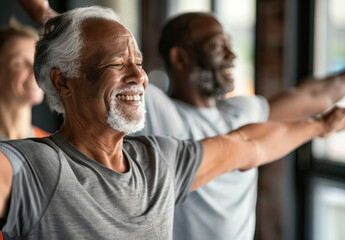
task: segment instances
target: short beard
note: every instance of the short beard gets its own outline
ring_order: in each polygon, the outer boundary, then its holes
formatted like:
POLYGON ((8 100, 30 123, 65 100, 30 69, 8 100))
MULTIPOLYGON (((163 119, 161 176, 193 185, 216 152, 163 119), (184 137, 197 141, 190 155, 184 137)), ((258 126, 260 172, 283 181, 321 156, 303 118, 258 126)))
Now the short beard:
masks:
POLYGON ((221 97, 225 94, 227 93, 223 87, 219 84, 214 73, 210 70, 205 70, 199 67, 195 67, 195 68, 191 74, 190 78, 191 80, 191 84, 203 95, 211 97, 221 97))
POLYGON ((142 103, 136 110, 132 110, 127 109, 124 105, 118 103, 118 99, 115 96, 121 92, 128 91, 144 91, 142 86, 136 85, 135 86, 116 89, 112 91, 110 103, 110 108, 107 114, 107 122, 114 130, 126 133, 134 133, 144 128, 145 122, 145 113, 146 113, 144 97, 142 97, 142 103))

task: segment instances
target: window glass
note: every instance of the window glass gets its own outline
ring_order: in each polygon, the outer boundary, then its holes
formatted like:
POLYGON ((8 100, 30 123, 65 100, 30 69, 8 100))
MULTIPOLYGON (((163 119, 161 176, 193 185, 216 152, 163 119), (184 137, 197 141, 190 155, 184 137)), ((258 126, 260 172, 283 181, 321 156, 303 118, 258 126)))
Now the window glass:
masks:
POLYGON ((255 38, 256 0, 217 0, 215 3, 215 11, 221 20, 226 31, 231 37, 231 43, 233 50, 237 57, 235 61, 234 78, 235 76, 235 89, 234 94, 238 95, 249 94, 254 94, 254 48, 255 38))
POLYGON ((175 15, 183 12, 198 11, 204 11, 208 12, 211 11, 211 0, 198 0, 197 3, 197 5, 195 0, 171 0, 169 1, 168 2, 168 17, 172 15, 175 15))
MULTIPOLYGON (((316 0, 315 25, 315 34, 314 39, 315 43, 314 56, 314 75, 321 77, 327 74, 337 72, 345 69, 345 16, 344 12, 345 6, 345 1, 341 0, 316 0)), ((345 133, 340 133, 327 139, 317 139, 312 141, 312 153, 315 158, 332 161, 345 162, 345 133)), ((338 103, 338 105, 345 106, 345 98, 338 103)))
POLYGON ((313 214, 312 219, 312 239, 317 240, 340 240, 344 239, 345 233, 345 228, 342 226, 345 221, 345 184, 341 184, 330 180, 325 180, 320 178, 316 178, 312 180, 312 210, 313 214))

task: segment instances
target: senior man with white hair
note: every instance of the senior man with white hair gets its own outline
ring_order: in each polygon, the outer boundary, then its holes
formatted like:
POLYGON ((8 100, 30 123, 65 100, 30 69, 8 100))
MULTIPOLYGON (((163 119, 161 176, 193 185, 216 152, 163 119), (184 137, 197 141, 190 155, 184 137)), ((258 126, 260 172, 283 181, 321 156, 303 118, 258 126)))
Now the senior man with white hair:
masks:
POLYGON ((34 67, 37 82, 47 95, 51 108, 64 115, 64 121, 59 131, 48 138, 10 141, 0 144, 0 208, 1 228, 5 239, 171 239, 174 207, 183 201, 187 194, 227 171, 249 169, 275 160, 315 136, 323 136, 345 128, 345 110, 337 108, 319 118, 292 123, 269 123, 248 125, 230 133, 198 141, 180 141, 172 138, 148 136, 125 137, 127 133, 137 131, 143 127, 145 110, 143 98, 148 79, 142 67, 142 56, 133 35, 118 21, 118 16, 111 10, 98 7, 89 7, 72 10, 49 20, 42 28, 40 40, 37 44, 34 67))

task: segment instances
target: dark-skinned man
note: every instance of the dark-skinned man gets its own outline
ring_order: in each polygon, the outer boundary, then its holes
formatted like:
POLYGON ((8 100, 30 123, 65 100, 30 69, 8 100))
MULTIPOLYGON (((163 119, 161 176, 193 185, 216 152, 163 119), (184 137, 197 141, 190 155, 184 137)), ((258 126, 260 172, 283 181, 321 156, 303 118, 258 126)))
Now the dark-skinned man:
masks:
MULTIPOLYGON (((225 133, 249 123, 270 121, 295 121, 307 118, 325 111, 343 97, 345 93, 345 73, 318 80, 310 78, 291 90, 280 94, 269 100, 259 96, 238 96, 226 99, 225 94, 234 90, 234 80, 232 74, 236 57, 232 50, 229 37, 225 32, 220 22, 212 14, 195 12, 182 14, 167 20, 162 29, 159 44, 159 51, 164 62, 171 82, 171 99, 153 86, 149 86, 146 99, 147 119, 145 127, 139 134, 167 135, 183 139, 201 139, 225 133)), ((255 214, 257 191, 257 168, 249 171, 235 171, 225 174, 189 195, 184 203, 176 207, 174 223, 174 239, 179 240, 202 240, 215 239, 219 240, 238 239, 253 240, 255 227, 255 214)))
POLYGON ((319 118, 315 118, 292 123, 269 123, 248 125, 230 133, 198 141, 184 141, 166 137, 124 137, 129 133, 137 131, 143 127, 145 110, 143 98, 147 84, 147 77, 142 67, 142 56, 131 33, 118 22, 118 17, 112 10, 94 7, 71 10, 50 20, 42 28, 40 40, 37 44, 34 67, 37 82, 46 94, 51 108, 64 115, 64 121, 59 131, 48 138, 9 141, 0 144, 0 214, 4 239, 172 239, 174 205, 183 202, 187 194, 226 172, 237 170, 245 171, 279 158, 299 145, 316 136, 323 136, 345 128, 345 110, 337 108, 319 118))
MULTIPOLYGON (((148 96, 145 101, 148 108, 147 120, 143 134, 169 135, 181 138, 189 138, 200 139, 204 137, 227 132, 231 129, 235 129, 247 123, 267 120, 267 115, 273 120, 280 120, 289 121, 301 119, 322 112, 337 101, 344 93, 343 76, 332 76, 321 81, 310 79, 291 91, 280 94, 268 102, 260 97, 239 97, 233 98, 229 101, 215 101, 214 94, 218 97, 233 88, 231 70, 234 57, 232 52, 218 47, 224 44, 229 48, 228 38, 224 33, 222 26, 213 16, 196 14, 185 14, 175 29, 170 27, 165 29, 165 37, 162 37, 160 50, 172 81, 175 85, 172 96, 178 101, 172 101, 163 93, 153 86, 148 87, 148 96), (218 53, 209 55, 204 49, 203 34, 211 34, 210 27, 220 30, 220 37, 226 41, 217 45, 218 53), (193 57, 198 63, 198 69, 192 74, 186 70, 186 55, 188 63, 193 63, 193 57), (180 39, 179 46, 187 52, 182 54, 183 58, 173 45, 163 46, 168 42, 175 44, 180 39), (231 59, 218 71, 214 71, 217 67, 217 60, 221 65, 224 58, 231 59), (183 62, 170 64, 170 58, 176 58, 177 55, 183 62), (195 90, 206 86, 210 89, 204 89, 199 93, 195 90), (191 21, 196 19, 200 21, 195 21, 191 25, 191 21), (212 64, 216 64, 211 71, 212 64), (199 44, 195 39, 200 39, 199 44), (191 36, 185 33, 191 32, 191 36), (184 43, 190 43, 187 47, 184 43), (217 107, 211 106, 216 103, 217 107), (194 40, 190 38, 193 34, 194 40)), ((237 238, 252 239, 255 225, 256 179, 256 170, 242 174, 229 174, 208 185, 199 191, 192 194, 197 196, 201 191, 204 196, 198 196, 204 204, 195 204, 188 198, 187 203, 177 209, 176 219, 180 219, 176 225, 177 239, 210 238, 237 238), (219 182, 226 184, 228 189, 235 189, 227 191, 232 196, 231 200, 217 202, 217 195, 213 192, 224 193, 223 189, 218 187, 219 182), (202 216, 205 209, 209 212, 208 216, 215 216, 206 221, 202 216), (241 229, 251 229, 246 232, 241 229), (220 208, 225 209, 221 214, 220 208), (242 187, 243 191, 236 191, 242 187), (204 199, 212 199, 208 202, 204 199), (250 190, 244 193, 246 189, 250 190)), ((50 9, 46 1, 38 0, 20 1, 36 21, 41 22, 56 13, 50 9)), ((225 198, 221 193, 220 198, 225 198)))

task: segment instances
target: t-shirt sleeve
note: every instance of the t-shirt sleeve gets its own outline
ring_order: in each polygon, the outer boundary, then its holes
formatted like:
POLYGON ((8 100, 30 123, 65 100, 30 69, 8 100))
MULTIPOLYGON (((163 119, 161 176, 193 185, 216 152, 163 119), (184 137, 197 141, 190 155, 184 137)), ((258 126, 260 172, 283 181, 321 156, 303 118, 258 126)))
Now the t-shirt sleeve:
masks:
POLYGON ((181 141, 180 140, 177 152, 177 156, 174 167, 175 171, 175 184, 176 200, 176 204, 182 203, 185 199, 188 194, 193 183, 197 172, 200 166, 203 154, 203 147, 201 142, 197 142, 189 140, 181 141))
POLYGON ((171 99, 161 90, 157 87, 151 84, 149 84, 146 90, 145 95, 145 102, 146 112, 145 127, 139 132, 133 135, 149 135, 172 136, 178 136, 175 134, 180 134, 181 131, 184 131, 184 123, 178 112, 177 108, 171 99))
POLYGON ((170 137, 154 137, 155 141, 159 148, 162 155, 167 162, 172 172, 174 177, 175 189, 175 205, 183 202, 187 196, 194 181, 197 172, 200 166, 203 155, 203 146, 200 141, 186 140, 178 140, 174 138, 170 137))
POLYGON ((43 163, 43 158, 39 157, 44 154, 48 157, 50 153, 41 149, 37 148, 33 145, 28 145, 33 154, 37 156, 37 161, 28 160, 17 148, 7 143, 0 143, 0 149, 9 160, 12 166, 13 172, 10 207, 6 223, 2 229, 3 233, 8 237, 15 239, 19 239, 20 238, 29 232, 33 225, 37 223, 42 215, 48 203, 53 192, 58 178, 59 166, 58 164, 52 164, 53 161, 47 161, 43 163))

